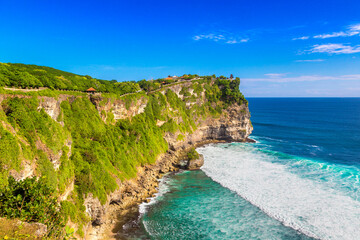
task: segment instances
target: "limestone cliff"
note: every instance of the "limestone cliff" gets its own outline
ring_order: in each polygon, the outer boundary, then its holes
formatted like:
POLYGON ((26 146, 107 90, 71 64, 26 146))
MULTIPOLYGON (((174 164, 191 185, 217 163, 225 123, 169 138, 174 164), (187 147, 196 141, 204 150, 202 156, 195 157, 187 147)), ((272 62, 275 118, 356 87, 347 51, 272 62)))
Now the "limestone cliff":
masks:
MULTIPOLYGON (((86 95, 59 94, 55 96, 36 96, 0 94, 0 104, 1 137, 8 136, 6 144, 0 148, 11 146, 14 153, 13 162, 0 162, 5 166, 2 176, 4 180, 8 173, 18 180, 34 176, 46 176, 50 185, 56 189, 56 193, 62 208, 66 210, 69 225, 75 228, 77 239, 110 239, 127 219, 128 212, 137 212, 137 205, 156 192, 157 180, 165 173, 178 170, 185 153, 191 148, 208 143, 226 141, 246 141, 252 130, 249 110, 245 99, 230 98, 224 86, 210 79, 205 81, 189 81, 162 87, 158 91, 137 93, 116 97, 104 94, 86 95)), ((239 86, 230 82, 231 91, 239 95, 239 86)))
POLYGON ((102 205, 90 195, 86 200, 86 207, 93 220, 92 225, 89 227, 86 239, 107 239, 119 237, 115 231, 121 231, 121 225, 125 223, 126 219, 126 214, 132 213, 137 211, 137 205, 144 201, 155 193, 159 178, 165 173, 176 171, 180 168, 179 163, 185 156, 185 154, 190 148, 200 146, 204 144, 210 143, 234 141, 245 142, 253 129, 250 119, 250 115, 247 105, 242 105, 234 104, 225 109, 219 118, 207 118, 199 121, 197 130, 190 134, 187 134, 181 141, 179 138, 180 132, 172 133, 166 133, 164 137, 169 145, 169 151, 159 156, 155 164, 138 168, 138 178, 120 183, 120 188, 111 194, 106 204, 102 205))

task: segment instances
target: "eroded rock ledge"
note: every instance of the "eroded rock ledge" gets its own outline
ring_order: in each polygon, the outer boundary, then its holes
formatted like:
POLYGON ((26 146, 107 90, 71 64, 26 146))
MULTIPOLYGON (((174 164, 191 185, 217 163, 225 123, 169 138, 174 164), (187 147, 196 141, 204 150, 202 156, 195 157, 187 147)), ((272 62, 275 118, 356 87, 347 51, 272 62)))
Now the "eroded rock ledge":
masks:
MULTIPOLYGON (((240 142, 246 141, 253 129, 250 119, 250 114, 247 106, 234 104, 226 109, 219 118, 210 118, 198 121, 198 125, 197 130, 192 133, 185 136, 180 141, 178 135, 181 133, 169 133, 164 136, 169 145, 169 151, 159 156, 155 164, 138 168, 138 174, 136 178, 119 183, 119 188, 108 197, 108 201, 105 205, 101 205, 98 199, 94 198, 90 195, 85 199, 85 204, 88 214, 92 217, 92 222, 88 227, 86 233, 86 239, 123 239, 116 234, 128 220, 130 215, 138 212, 138 205, 145 201, 157 191, 158 181, 165 173, 179 171, 179 162, 183 159, 185 154, 193 147, 198 147, 202 145, 212 143, 237 141, 240 142)), ((194 165, 202 164, 198 163, 194 165)))

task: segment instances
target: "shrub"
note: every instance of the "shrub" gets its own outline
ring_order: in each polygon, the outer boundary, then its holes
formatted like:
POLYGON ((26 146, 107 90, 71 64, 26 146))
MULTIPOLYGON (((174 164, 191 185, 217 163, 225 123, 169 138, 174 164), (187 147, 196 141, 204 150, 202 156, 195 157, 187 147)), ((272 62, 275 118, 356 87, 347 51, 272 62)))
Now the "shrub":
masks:
POLYGON ((191 160, 195 160, 199 158, 199 154, 198 153, 195 149, 196 148, 191 148, 189 152, 187 154, 188 159, 191 160))
POLYGON ((60 228, 64 226, 64 221, 62 215, 60 214, 59 207, 57 203, 57 198, 53 195, 54 189, 47 187, 44 181, 46 179, 40 178, 37 182, 36 178, 26 178, 25 180, 17 181, 12 177, 9 177, 8 181, 9 185, 0 191, 0 216, 12 219, 17 218, 23 221, 30 222, 37 222, 44 223, 48 228, 48 235, 56 235, 60 234, 60 228))

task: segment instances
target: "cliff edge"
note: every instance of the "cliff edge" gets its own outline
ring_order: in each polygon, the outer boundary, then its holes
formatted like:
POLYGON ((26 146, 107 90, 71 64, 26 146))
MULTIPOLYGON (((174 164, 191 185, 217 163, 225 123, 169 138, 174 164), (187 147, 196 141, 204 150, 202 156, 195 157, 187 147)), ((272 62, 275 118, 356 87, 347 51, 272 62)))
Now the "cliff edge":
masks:
MULTIPOLYGON (((71 82, 87 85, 89 81, 110 92, 87 93, 72 90, 82 86, 69 85, 70 91, 63 91, 46 88, 35 91, 17 91, 1 88, 0 99, 0 202, 0 217, 8 217, 46 224, 50 238, 63 237, 66 233, 63 226, 67 225, 75 230, 74 237, 81 239, 101 239, 114 238, 129 214, 137 211, 137 206, 155 193, 158 179, 165 173, 178 170, 185 155, 191 148, 208 143, 230 141, 246 141, 252 130, 249 110, 246 100, 239 90, 240 79, 227 79, 210 76, 199 77, 195 76, 175 80, 143 81, 136 83, 113 83, 64 73, 51 70, 55 84, 60 78, 62 86, 71 82), (42 198, 33 207, 30 195, 11 198, 14 186, 31 190, 26 184, 41 186, 42 198), (32 179, 42 182, 37 185, 25 179, 32 179), (49 204, 45 199, 51 199, 59 204, 49 204), (15 209, 9 217, 8 215, 9 209, 15 209), (26 209, 22 204, 26 201, 26 209), (38 212, 33 212, 35 206, 38 212), (52 218, 44 216, 57 216, 52 218)), ((31 66, 32 81, 47 69, 31 66)), ((47 83, 42 76, 36 84, 43 86, 47 83)), ((201 161, 186 166, 194 168, 201 166, 201 161)), ((23 65, 16 65, 18 72, 23 65)), ((37 189, 28 193, 33 194, 37 189)), ((14 77, 14 82, 19 83, 14 77)))

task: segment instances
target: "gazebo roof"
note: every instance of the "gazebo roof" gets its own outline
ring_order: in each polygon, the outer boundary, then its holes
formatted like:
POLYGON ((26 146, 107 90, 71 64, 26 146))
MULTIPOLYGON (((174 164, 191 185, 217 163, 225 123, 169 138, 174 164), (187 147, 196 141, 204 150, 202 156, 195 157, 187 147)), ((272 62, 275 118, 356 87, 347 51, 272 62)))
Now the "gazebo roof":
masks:
POLYGON ((91 87, 92 88, 90 88, 85 91, 89 92, 96 91, 95 89, 91 87))

